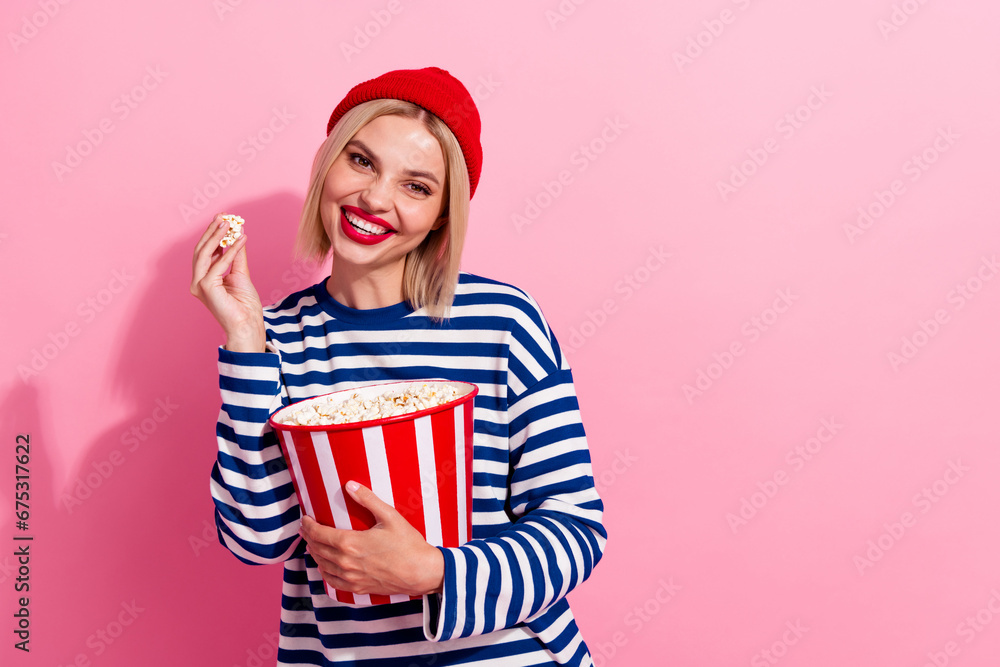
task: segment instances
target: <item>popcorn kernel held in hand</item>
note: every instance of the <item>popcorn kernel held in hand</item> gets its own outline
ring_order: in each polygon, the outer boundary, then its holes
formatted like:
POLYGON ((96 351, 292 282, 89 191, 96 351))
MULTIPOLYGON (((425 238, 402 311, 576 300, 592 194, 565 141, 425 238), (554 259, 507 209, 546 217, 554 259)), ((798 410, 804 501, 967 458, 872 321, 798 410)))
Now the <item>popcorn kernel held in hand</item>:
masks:
POLYGON ((226 214, 220 218, 229 223, 229 230, 225 236, 220 240, 220 247, 225 248, 234 244, 243 234, 242 229, 245 222, 243 218, 237 215, 226 214))

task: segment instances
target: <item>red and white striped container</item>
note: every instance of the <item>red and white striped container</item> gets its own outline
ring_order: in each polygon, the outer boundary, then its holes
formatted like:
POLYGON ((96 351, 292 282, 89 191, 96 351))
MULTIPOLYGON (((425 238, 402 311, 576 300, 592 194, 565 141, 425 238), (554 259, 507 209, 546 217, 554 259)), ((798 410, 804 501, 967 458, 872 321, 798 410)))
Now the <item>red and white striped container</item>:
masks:
MULTIPOLYGON (((459 390, 460 397, 448 403, 416 412, 378 420, 334 425, 304 426, 278 423, 283 413, 307 405, 305 401, 288 405, 273 414, 268 422, 276 432, 290 470, 295 490, 304 512, 322 524, 342 529, 364 530, 374 525, 374 517, 347 494, 343 487, 351 479, 367 486, 381 499, 392 506, 433 546, 454 547, 466 543, 471 535, 473 432, 473 400, 479 389, 475 384, 440 380, 424 380, 371 385, 330 393, 307 401, 345 400, 358 393, 359 398, 374 398, 386 392, 431 382, 449 384, 459 390)), ((327 594, 344 603, 364 606, 409 600, 411 596, 354 594, 333 589, 325 584, 327 594)))

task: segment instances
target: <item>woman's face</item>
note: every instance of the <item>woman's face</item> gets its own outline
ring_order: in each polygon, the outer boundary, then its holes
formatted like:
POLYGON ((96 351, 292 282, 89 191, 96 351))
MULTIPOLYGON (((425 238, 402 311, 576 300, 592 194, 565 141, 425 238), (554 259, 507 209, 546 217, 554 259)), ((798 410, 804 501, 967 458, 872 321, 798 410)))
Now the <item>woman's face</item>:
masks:
POLYGON ((320 205, 321 216, 336 261, 374 269, 401 268, 407 253, 418 246, 432 229, 437 229, 446 222, 442 215, 446 185, 446 172, 443 152, 438 141, 419 120, 397 115, 388 115, 375 118, 357 132, 332 165, 325 180, 320 205))

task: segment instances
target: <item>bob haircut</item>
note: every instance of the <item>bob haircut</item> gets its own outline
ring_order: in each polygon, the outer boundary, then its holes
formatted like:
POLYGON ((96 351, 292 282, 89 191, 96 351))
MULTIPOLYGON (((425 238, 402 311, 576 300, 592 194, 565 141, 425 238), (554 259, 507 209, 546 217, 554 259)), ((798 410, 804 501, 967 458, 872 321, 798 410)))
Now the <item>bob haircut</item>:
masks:
POLYGON ((441 145, 445 161, 446 177, 443 215, 448 219, 438 230, 431 230, 421 244, 406 255, 402 290, 404 298, 413 309, 425 308, 430 317, 437 321, 447 319, 457 283, 462 250, 467 228, 470 198, 469 175, 462 150, 453 133, 441 119, 419 106, 406 101, 391 99, 377 99, 354 106, 339 120, 318 150, 313 163, 309 186, 304 203, 296 241, 296 254, 305 259, 323 261, 330 252, 331 244, 323 225, 320 212, 320 203, 326 177, 331 166, 354 135, 371 120, 384 115, 399 115, 420 120, 441 145))

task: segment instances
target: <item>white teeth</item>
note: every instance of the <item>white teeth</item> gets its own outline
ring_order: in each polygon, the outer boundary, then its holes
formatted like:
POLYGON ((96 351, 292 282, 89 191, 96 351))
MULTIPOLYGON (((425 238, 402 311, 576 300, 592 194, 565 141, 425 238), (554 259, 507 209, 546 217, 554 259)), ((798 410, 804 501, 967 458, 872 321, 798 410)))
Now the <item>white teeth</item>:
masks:
POLYGON ((378 235, 389 233, 391 231, 387 228, 381 227, 370 222, 360 219, 349 212, 345 211, 345 215, 348 221, 356 228, 369 234, 378 235))

